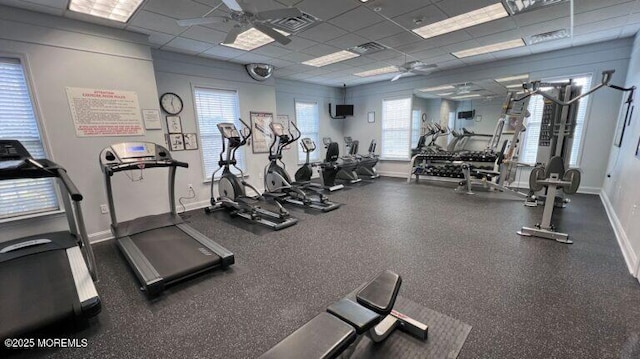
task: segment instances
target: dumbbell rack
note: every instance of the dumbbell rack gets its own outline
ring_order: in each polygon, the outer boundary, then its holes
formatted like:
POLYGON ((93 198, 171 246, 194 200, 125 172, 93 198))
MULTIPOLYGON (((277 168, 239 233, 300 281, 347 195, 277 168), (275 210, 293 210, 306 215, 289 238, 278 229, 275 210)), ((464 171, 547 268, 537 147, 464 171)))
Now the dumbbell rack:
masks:
POLYGON ((478 179, 486 176, 474 171, 479 170, 493 170, 494 167, 486 164, 496 162, 496 157, 495 153, 482 151, 472 152, 442 152, 433 153, 421 153, 414 156, 411 161, 411 168, 406 182, 411 182, 414 175, 417 183, 423 177, 428 180, 446 182, 452 182, 459 183, 461 179, 465 179, 464 168, 468 166, 471 172, 478 179))

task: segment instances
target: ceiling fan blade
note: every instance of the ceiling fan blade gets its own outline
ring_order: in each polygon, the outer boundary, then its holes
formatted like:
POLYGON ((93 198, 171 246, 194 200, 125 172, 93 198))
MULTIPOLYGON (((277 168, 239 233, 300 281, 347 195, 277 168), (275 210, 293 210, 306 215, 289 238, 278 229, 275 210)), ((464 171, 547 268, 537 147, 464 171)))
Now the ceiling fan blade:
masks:
POLYGON ((402 77, 404 74, 405 73, 400 73, 398 74, 391 79, 391 82, 395 81, 402 77))
POLYGON ((266 24, 255 22, 257 23, 252 23, 255 28, 273 39, 279 43, 283 45, 286 45, 291 42, 291 39, 274 30, 272 27, 266 25, 266 24))
POLYGON ((242 28, 238 26, 233 26, 235 27, 231 28, 227 35, 222 43, 223 44, 233 44, 238 36, 242 31, 242 28))
POLYGON ((256 18, 261 20, 278 19, 290 18, 294 17, 298 17, 302 15, 302 13, 299 9, 295 8, 284 8, 282 9, 268 10, 260 12, 255 14, 256 18))
POLYGON ((242 7, 240 5, 236 0, 222 0, 222 1, 230 10, 235 11, 244 11, 242 7))
POLYGON ((230 18, 223 16, 214 16, 210 17, 206 17, 196 18, 189 19, 177 20, 178 25, 181 26, 190 26, 207 24, 218 23, 224 22, 230 20, 230 18))

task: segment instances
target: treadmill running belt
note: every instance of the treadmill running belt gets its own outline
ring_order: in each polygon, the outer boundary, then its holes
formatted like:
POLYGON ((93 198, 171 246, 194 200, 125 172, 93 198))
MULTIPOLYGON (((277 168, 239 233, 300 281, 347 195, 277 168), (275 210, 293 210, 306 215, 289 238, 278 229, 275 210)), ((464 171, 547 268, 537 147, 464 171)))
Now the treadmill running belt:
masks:
POLYGON ((166 282, 170 282, 207 268, 219 266, 221 260, 219 256, 185 233, 175 226, 170 226, 144 232, 131 236, 132 240, 144 254, 159 274, 166 282))
POLYGON ((74 306, 80 306, 73 278, 65 250, 57 250, 27 256, 3 263, 0 267, 0 287, 5 289, 0 296, 0 339, 35 329, 68 317, 72 317, 74 313, 74 306))

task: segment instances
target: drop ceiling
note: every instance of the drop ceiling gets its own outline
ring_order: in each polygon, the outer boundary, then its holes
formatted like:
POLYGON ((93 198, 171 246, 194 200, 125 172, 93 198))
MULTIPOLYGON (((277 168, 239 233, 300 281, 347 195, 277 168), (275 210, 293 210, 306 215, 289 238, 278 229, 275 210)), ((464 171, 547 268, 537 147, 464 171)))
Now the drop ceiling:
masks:
POLYGON ((0 0, 0 4, 17 7, 117 28, 148 34, 150 45, 154 48, 244 64, 257 62, 275 65, 275 77, 332 86, 353 85, 388 80, 396 74, 389 74, 362 78, 352 74, 392 65, 401 65, 407 61, 418 61, 437 65, 437 71, 587 44, 634 36, 640 28, 640 0, 575 0, 575 25, 573 38, 565 38, 493 53, 459 59, 450 53, 519 38, 527 42, 532 35, 570 27, 569 2, 549 6, 427 39, 422 38, 411 31, 416 28, 486 6, 494 4, 499 0, 373 0, 363 3, 358 0, 246 0, 242 2, 249 10, 260 11, 293 6, 318 19, 318 23, 290 36, 292 42, 285 46, 274 42, 251 51, 244 51, 219 45, 233 23, 223 23, 183 27, 177 25, 175 20, 216 15, 227 15, 228 9, 218 0, 147 0, 127 23, 119 23, 67 11, 68 0, 0 0), (301 63, 316 57, 351 48, 372 41, 385 45, 386 49, 323 67, 308 66, 301 63))

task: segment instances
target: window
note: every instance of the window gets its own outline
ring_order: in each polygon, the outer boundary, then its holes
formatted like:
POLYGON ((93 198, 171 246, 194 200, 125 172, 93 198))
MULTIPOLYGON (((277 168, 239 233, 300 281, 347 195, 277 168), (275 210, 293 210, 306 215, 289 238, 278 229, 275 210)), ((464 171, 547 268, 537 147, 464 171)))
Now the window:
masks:
MULTIPOLYGON (((531 115, 528 120, 526 128, 524 141, 521 151, 521 162, 529 164, 535 164, 537 156, 540 131, 544 102, 542 96, 538 95, 531 97, 528 108, 531 115)), ((578 160, 582 147, 582 142, 585 128, 586 112, 588 105, 589 95, 579 101, 578 111, 576 119, 576 126, 574 132, 569 165, 572 167, 578 167, 578 160)), ((573 78, 573 82, 582 87, 582 94, 591 88, 591 75, 587 75, 573 78)), ((569 78, 562 78, 560 79, 546 79, 542 82, 568 82, 569 78)))
MULTIPOLYGON (((43 144, 34 112, 22 64, 18 59, 0 57, 0 117, 0 138, 19 140, 35 159, 46 157, 43 144)), ((15 217, 58 210, 59 205, 52 177, 42 179, 27 179, 0 181, 0 219, 15 217)))
POLYGON ((381 157, 384 159, 399 160, 409 160, 411 140, 411 98, 388 100, 383 100, 382 119, 382 128, 381 157))
MULTIPOLYGON (((295 101, 296 123, 297 126, 301 132, 300 139, 307 137, 314 141, 317 147, 317 149, 310 154, 310 161, 316 161, 320 159, 320 146, 322 145, 319 140, 319 124, 318 105, 314 102, 301 102, 295 101)), ((302 149, 302 146, 298 145, 298 160, 301 164, 306 161, 306 155, 302 149)))
POLYGON ((411 148, 416 148, 421 134, 420 135, 421 125, 421 120, 420 111, 418 110, 413 110, 412 113, 411 136, 411 148))
MULTIPOLYGON (((199 87, 195 87, 194 93, 196 112, 196 116, 200 137, 204 182, 210 181, 212 173, 219 168, 218 162, 220 154, 222 150, 223 140, 221 135, 217 127, 218 123, 234 123, 239 131, 242 129, 242 125, 239 121, 239 111, 238 96, 236 91, 212 89, 199 87)), ((245 171, 244 158, 244 151, 240 148, 236 153, 237 167, 245 171)), ((232 167, 231 167, 233 174, 238 172, 232 167)), ((221 172, 216 173, 219 176, 221 172)))

